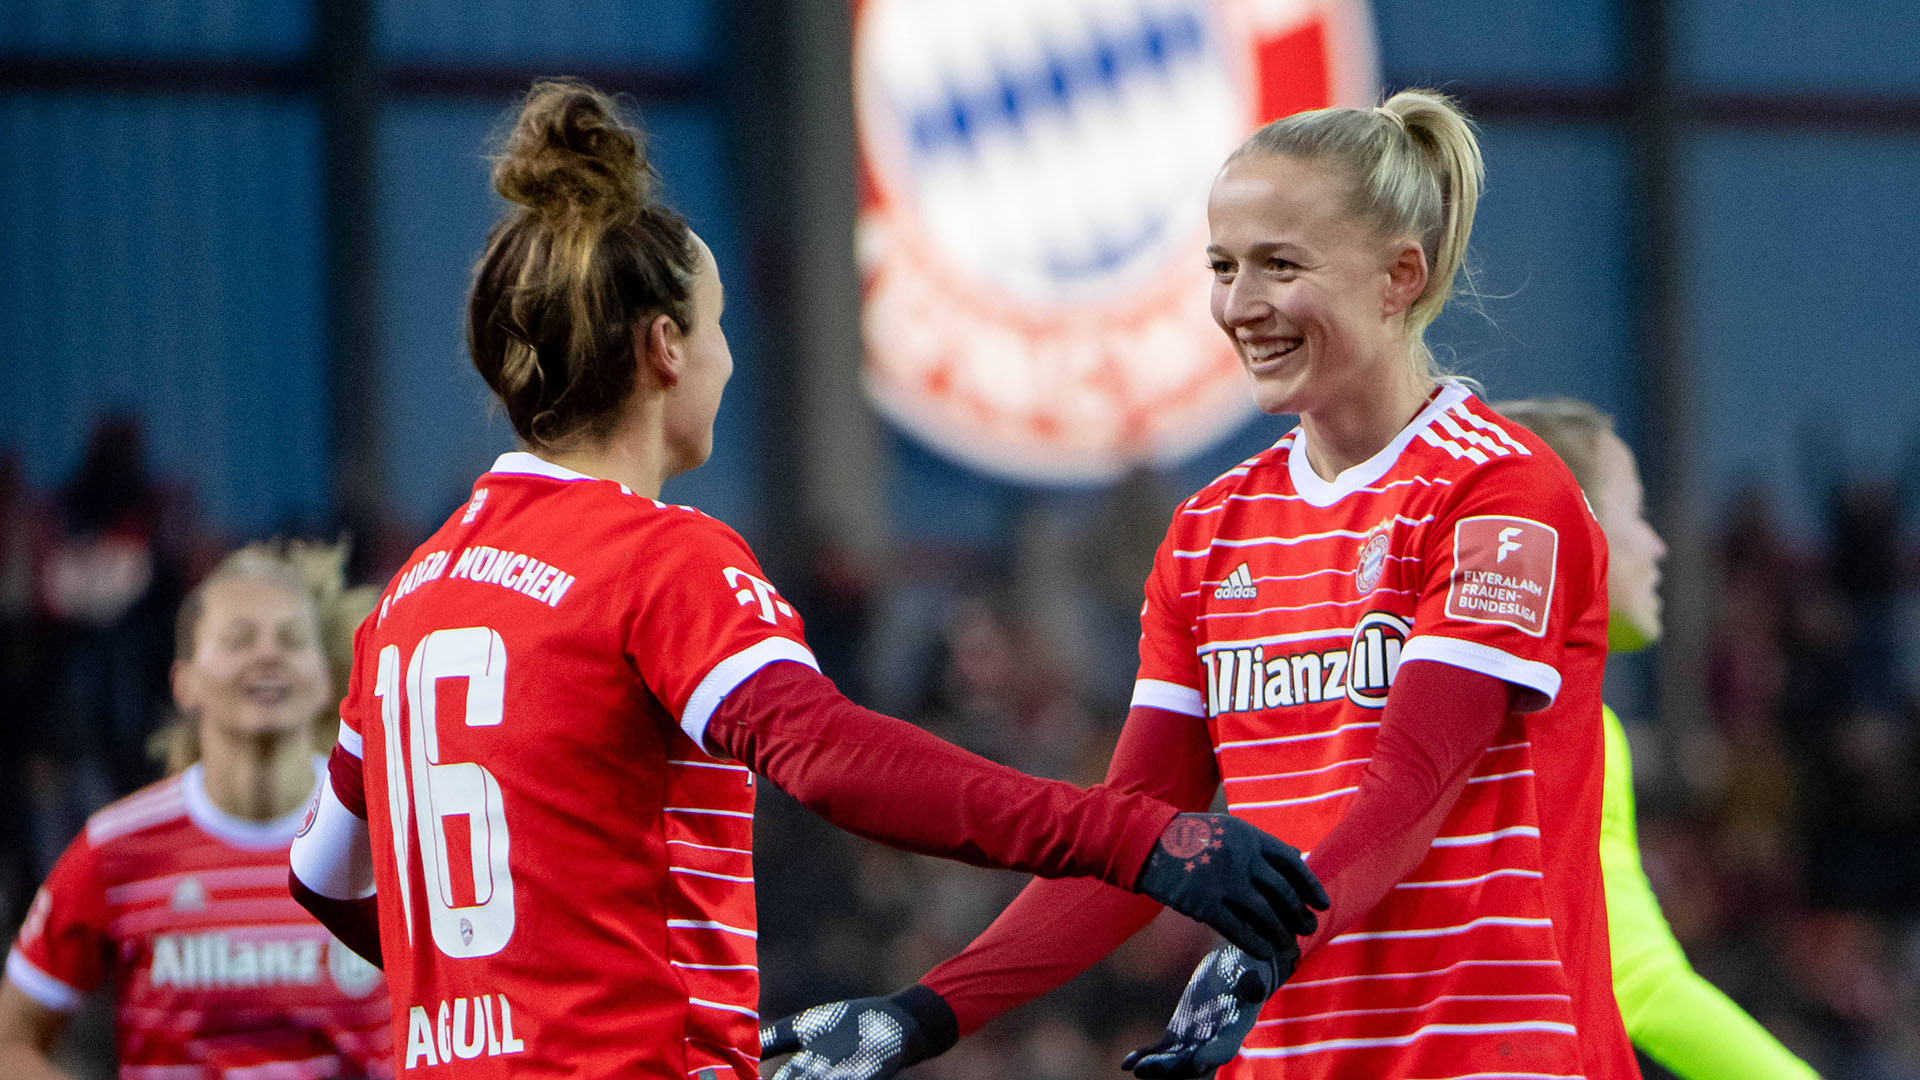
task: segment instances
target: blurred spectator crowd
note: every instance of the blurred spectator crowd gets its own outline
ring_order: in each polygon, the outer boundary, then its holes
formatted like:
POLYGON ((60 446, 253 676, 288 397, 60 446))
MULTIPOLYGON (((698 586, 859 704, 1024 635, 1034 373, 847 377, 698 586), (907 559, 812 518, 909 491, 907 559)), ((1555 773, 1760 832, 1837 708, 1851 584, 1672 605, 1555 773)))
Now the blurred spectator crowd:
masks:
MULTIPOLYGON (((1760 493, 1738 498, 1715 532, 1707 718, 1628 717, 1637 756, 1643 857, 1668 917, 1694 964, 1829 1078, 1920 1079, 1920 549, 1909 527, 1915 488, 1845 476, 1828 482, 1819 543, 1791 540, 1760 493)), ((1095 499, 1032 499, 1014 512, 1000 551, 911 544, 878 560, 820 548, 783 589, 796 601, 823 667, 852 697, 1019 769, 1087 784, 1100 781, 1131 692, 1140 587, 1177 493, 1142 475, 1095 499)), ((0 928, 10 939, 39 880, 90 812, 159 774, 144 742, 168 714, 173 615, 184 590, 239 538, 217 535, 197 518, 192 491, 155 476, 146 463, 137 421, 102 420, 78 469, 58 491, 31 491, 16 455, 0 450, 0 928)), ((896 990, 968 943, 1024 884, 1019 876, 901 854, 831 829, 769 786, 762 791, 757 832, 763 1011, 769 1019, 810 1003, 896 990)), ((1096 969, 911 1074, 927 1079, 1062 1080, 1114 1076, 1126 1051, 1153 1041, 1209 932, 1166 915, 1096 969)), ((411 545, 379 525, 356 559, 357 580, 383 582, 411 545)))

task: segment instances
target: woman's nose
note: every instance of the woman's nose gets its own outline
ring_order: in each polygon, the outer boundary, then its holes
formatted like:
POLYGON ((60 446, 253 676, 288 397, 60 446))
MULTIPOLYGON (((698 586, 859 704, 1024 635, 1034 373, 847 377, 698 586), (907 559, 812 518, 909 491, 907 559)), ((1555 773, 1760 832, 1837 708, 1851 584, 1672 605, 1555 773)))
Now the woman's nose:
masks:
POLYGON ((1264 312, 1267 306, 1256 288, 1242 276, 1225 285, 1226 291, 1222 312, 1223 321, 1230 326, 1246 325, 1258 320, 1264 312))
POLYGON ((250 664, 283 662, 290 656, 292 651, 287 645, 269 639, 255 644, 247 653, 246 662, 250 664))

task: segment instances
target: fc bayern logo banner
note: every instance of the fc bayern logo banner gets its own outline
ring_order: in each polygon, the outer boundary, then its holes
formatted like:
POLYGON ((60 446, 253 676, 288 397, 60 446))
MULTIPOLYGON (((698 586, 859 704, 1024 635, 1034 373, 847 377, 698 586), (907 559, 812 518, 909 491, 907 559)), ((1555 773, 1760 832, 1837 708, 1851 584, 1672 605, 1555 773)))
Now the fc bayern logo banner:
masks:
POLYGON ((1352 0, 855 0, 854 74, 861 200, 857 244, 863 282, 866 386, 881 412, 934 448, 978 468, 1025 481, 1075 483, 1106 480, 1136 465, 1174 463, 1213 443, 1244 422, 1253 407, 1238 362, 1207 310, 1205 199, 1210 181, 1228 153, 1262 122, 1307 108, 1371 104, 1379 88, 1368 4, 1352 0))

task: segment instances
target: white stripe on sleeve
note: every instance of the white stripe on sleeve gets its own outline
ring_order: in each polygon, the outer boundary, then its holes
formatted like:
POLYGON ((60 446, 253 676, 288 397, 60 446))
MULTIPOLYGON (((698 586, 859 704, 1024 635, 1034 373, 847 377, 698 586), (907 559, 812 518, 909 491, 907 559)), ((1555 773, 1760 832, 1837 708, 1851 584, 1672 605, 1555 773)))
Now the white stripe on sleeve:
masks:
POLYGON ((86 994, 41 970, 15 948, 9 953, 4 970, 5 977, 24 992, 27 996, 46 1008, 63 1013, 73 1012, 83 1004, 86 994))
POLYGON ((1194 717, 1205 717, 1205 710, 1201 692, 1197 689, 1166 681, 1150 679, 1138 679, 1135 685, 1130 707, 1147 706, 1194 717))
POLYGON ((1538 692, 1546 699, 1520 711, 1536 711, 1552 705, 1561 687, 1561 673, 1548 664, 1524 659, 1484 643, 1432 635, 1417 635, 1406 642, 1401 655, 1401 664, 1417 660, 1435 661, 1488 675, 1538 692))
POLYGON ((716 921, 706 920, 668 919, 666 924, 669 929, 688 929, 711 930, 746 937, 757 941, 757 931, 734 926, 716 921))
POLYGON ((820 669, 814 656, 805 645, 787 638, 770 637, 717 663, 700 682, 690 696, 680 719, 681 729, 699 746, 705 748, 704 734, 713 713, 728 694, 761 668, 778 661, 798 662, 816 671, 820 669))
POLYGON ((339 799, 329 778, 322 781, 312 822, 294 838, 289 857, 291 869, 303 884, 319 895, 338 900, 362 899, 374 895, 376 888, 367 821, 350 812, 339 799))
POLYGON ((350 728, 343 719, 340 725, 338 740, 338 745, 354 757, 363 759, 363 739, 361 735, 350 728))

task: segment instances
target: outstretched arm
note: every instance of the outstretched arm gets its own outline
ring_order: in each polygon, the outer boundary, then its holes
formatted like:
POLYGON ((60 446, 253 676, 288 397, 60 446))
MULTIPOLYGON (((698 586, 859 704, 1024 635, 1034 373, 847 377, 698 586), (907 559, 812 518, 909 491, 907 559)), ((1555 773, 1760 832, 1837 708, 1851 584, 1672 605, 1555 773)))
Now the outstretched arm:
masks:
MULTIPOLYGON (((763 1056, 800 1051, 777 1073, 778 1080, 809 1080, 829 1076, 858 1080, 883 1080, 904 1067, 939 1054, 996 1015, 1051 990, 1093 964, 1151 920, 1162 908, 1156 901, 1091 879, 1036 879, 968 949, 935 969, 920 983, 893 995, 817 1006, 762 1028, 763 1056)), ((1107 775, 1107 787, 1157 797, 1185 811, 1207 807, 1219 783, 1205 726, 1198 718, 1147 706, 1136 706, 1129 715, 1107 775)))
POLYGON ((845 699, 827 678, 799 663, 774 663, 760 670, 734 689, 714 711, 705 735, 717 749, 756 770, 827 820, 857 834, 915 852, 1057 877, 1085 876, 1128 887, 1135 882, 1158 836, 1178 811, 1146 795, 1097 787, 1086 792, 1068 783, 1031 777, 963 750, 905 722, 864 709, 845 699))
MULTIPOLYGON (((920 982, 947 1002, 956 1015, 961 1034, 971 1033, 998 1015, 1059 986, 1089 968, 1148 924, 1162 910, 1155 901, 1093 882, 1035 880, 964 951, 933 969, 920 982)), ((1205 723, 1198 718, 1147 706, 1135 706, 1129 714, 1110 763, 1106 784, 1114 789, 1154 796, 1184 811, 1203 810, 1212 802, 1219 780, 1205 723)))
MULTIPOLYGON (((1512 690, 1507 684, 1490 676, 1439 663, 1415 661, 1400 666, 1385 708, 1372 760, 1343 819, 1314 849, 1308 861, 1327 887, 1333 903, 1317 931, 1301 943, 1302 955, 1323 944, 1362 917, 1421 861, 1483 752, 1507 716, 1512 690)), ((1292 971, 1276 970, 1224 947, 1208 955, 1195 972, 1161 1040, 1130 1055, 1125 1066, 1141 1078, 1185 1078, 1205 1076, 1238 1054, 1263 1005, 1292 971)))
POLYGON ((1223 814, 1181 815, 1173 806, 1144 794, 1098 785, 1086 791, 1065 782, 1036 778, 972 754, 904 722, 866 710, 846 700, 827 678, 802 663, 769 663, 734 688, 710 716, 705 736, 840 827, 908 850, 1050 877, 1091 877, 1138 892, 1212 927, 1253 955, 1266 958, 1314 925, 1309 905, 1325 903, 1299 852, 1243 821, 1223 814))

